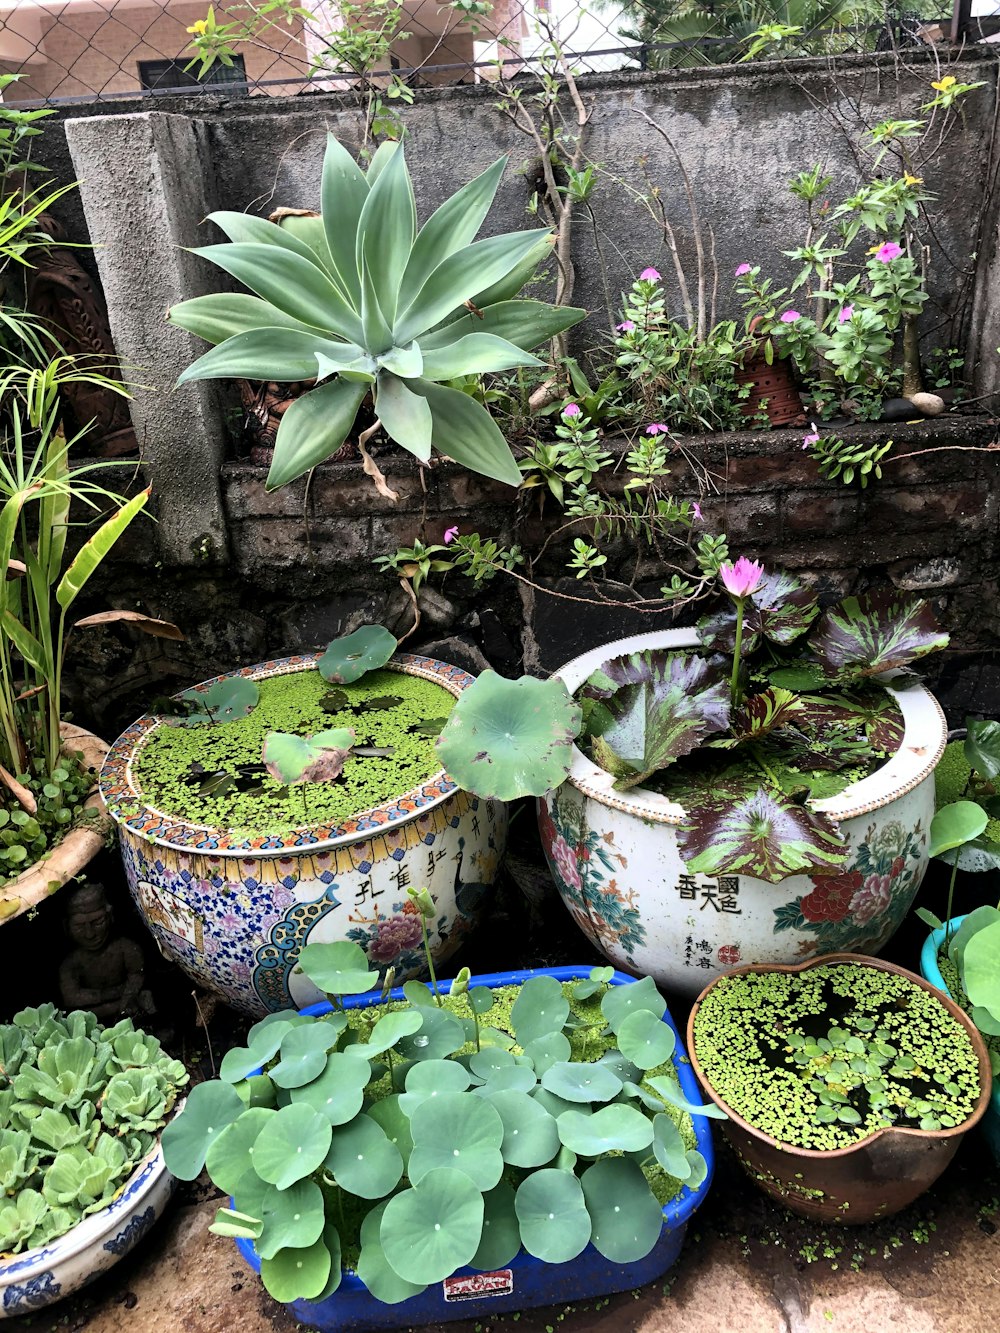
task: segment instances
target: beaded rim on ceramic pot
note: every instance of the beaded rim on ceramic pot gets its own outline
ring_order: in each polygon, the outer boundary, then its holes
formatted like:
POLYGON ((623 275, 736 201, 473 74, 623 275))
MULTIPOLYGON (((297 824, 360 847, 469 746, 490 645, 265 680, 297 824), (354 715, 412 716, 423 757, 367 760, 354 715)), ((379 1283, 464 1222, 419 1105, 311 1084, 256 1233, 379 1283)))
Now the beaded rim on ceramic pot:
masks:
MULTIPOLYGON (((145 803, 132 777, 133 763, 145 743, 163 720, 159 715, 146 714, 127 728, 111 747, 101 773, 99 789, 111 816, 131 834, 175 850, 282 856, 290 850, 328 850, 405 821, 446 801, 459 789, 442 768, 418 786, 379 805, 366 809, 337 825, 306 825, 286 832, 237 840, 227 831, 178 819, 145 803)), ((434 682, 457 697, 476 680, 471 674, 442 661, 415 654, 397 653, 385 668, 434 682)), ((238 676, 256 681, 313 668, 323 654, 317 652, 272 660, 221 675, 192 687, 202 693, 217 682, 238 676)))
MULTIPOLYGON (((884 686, 899 708, 904 722, 903 740, 895 754, 871 774, 847 787, 843 792, 832 798, 810 802, 810 808, 840 823, 881 808, 918 787, 933 772, 947 744, 947 725, 942 709, 932 694, 918 683, 902 690, 884 686), (919 743, 930 732, 935 737, 932 744, 919 743)), ((679 826, 686 816, 682 806, 660 794, 640 787, 623 793, 614 789, 615 777, 594 763, 575 745, 568 782, 583 794, 608 807, 635 815, 647 821, 679 826)), ((565 663, 555 674, 572 694, 597 670, 614 658, 646 649, 682 650, 702 647, 699 637, 694 629, 678 629, 637 634, 593 649, 565 663)))

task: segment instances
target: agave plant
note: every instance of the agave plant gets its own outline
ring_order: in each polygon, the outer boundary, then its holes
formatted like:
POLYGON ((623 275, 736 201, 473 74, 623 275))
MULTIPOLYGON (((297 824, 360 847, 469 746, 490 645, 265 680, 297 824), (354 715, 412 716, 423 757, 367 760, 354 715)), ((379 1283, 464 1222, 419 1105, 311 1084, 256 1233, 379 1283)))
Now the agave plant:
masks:
POLYGON ((168 311, 170 321, 216 345, 184 371, 179 383, 200 379, 248 378, 282 382, 316 380, 316 387, 295 400, 283 416, 266 485, 271 491, 297 478, 336 452, 350 433, 366 396, 372 394, 378 420, 392 440, 425 462, 434 448, 474 471, 517 487, 522 477, 505 439, 485 407, 448 381, 542 363, 528 350, 581 320, 586 311, 514 298, 551 247, 552 234, 545 230, 521 231, 474 240, 493 201, 507 158, 501 158, 440 206, 418 231, 412 184, 401 143, 382 143, 365 173, 332 134, 328 139, 322 175, 320 215, 284 215, 280 224, 240 213, 218 212, 209 215, 230 241, 194 250, 249 287, 256 295, 219 293, 184 302, 168 311))

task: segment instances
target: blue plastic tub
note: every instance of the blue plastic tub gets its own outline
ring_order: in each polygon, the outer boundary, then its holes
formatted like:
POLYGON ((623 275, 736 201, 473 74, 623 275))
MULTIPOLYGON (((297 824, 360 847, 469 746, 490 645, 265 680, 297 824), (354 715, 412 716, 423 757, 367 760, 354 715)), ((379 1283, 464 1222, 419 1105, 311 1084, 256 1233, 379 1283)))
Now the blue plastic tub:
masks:
MULTIPOLYGON (((590 1245, 574 1260, 561 1264, 547 1264, 521 1251, 504 1270, 488 1275, 466 1267, 453 1277, 404 1302, 390 1306, 375 1299, 355 1273, 346 1269, 339 1290, 319 1305, 303 1300, 292 1302, 290 1308, 299 1322, 322 1333, 363 1333, 461 1319, 487 1319, 506 1312, 563 1303, 640 1287, 662 1276, 678 1260, 689 1218, 704 1199, 712 1180, 714 1160, 710 1123, 705 1117, 693 1117, 698 1146, 709 1171, 698 1190, 685 1188, 663 1208, 664 1222, 659 1242, 645 1258, 632 1264, 613 1264, 590 1245)), ((471 983, 494 988, 522 983, 533 975, 547 975, 563 981, 587 978, 590 967, 561 967, 476 976, 471 983)), ((703 1100, 679 1033, 668 1011, 663 1018, 676 1036, 674 1063, 683 1093, 692 1103, 703 1100)), ((239 1250, 252 1269, 259 1272, 260 1262, 250 1241, 237 1239, 239 1250)), ((368 1006, 381 1002, 380 994, 344 998, 345 1007, 368 1006)), ((325 1002, 302 1010, 306 1014, 322 1014, 331 1008, 325 1002)), ((611 985, 629 984, 635 979, 615 971, 611 985)), ((451 981, 439 982, 440 991, 450 992, 451 981)), ((391 992, 393 1000, 405 998, 401 989, 391 992)))
MULTIPOLYGON (((941 974, 938 964, 938 953, 945 940, 945 926, 932 932, 926 940, 921 952, 920 971, 925 980, 954 999, 941 974)), ((989 1105, 980 1123, 981 1130, 988 1143, 996 1161, 1000 1164, 1000 1080, 995 1080, 989 1105)), ((965 915, 952 919, 953 930, 957 930, 965 919, 965 915)))

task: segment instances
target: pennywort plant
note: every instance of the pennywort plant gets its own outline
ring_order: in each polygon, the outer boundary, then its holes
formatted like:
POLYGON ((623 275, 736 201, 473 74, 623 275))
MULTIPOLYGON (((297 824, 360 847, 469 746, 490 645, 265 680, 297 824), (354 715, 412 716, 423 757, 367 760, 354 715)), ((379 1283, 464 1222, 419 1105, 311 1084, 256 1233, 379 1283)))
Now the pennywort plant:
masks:
POLYGON ((323 1300, 338 1289, 344 1267, 354 1270, 376 1299, 392 1304, 416 1295, 466 1265, 488 1272, 504 1266, 521 1250, 548 1263, 568 1262, 591 1244, 612 1263, 632 1263, 654 1248, 663 1226, 662 1203, 685 1185, 696 1189, 707 1169, 693 1142, 688 1114, 719 1115, 715 1107, 692 1106, 682 1094, 673 1069, 674 1033, 662 1020, 666 1006, 650 980, 611 986, 611 969, 599 968, 573 984, 537 975, 516 986, 492 990, 463 975, 450 989, 411 982, 386 1001, 359 945, 307 944, 299 966, 332 1001, 325 1013, 273 1013, 249 1030, 247 1045, 227 1052, 218 1079, 198 1085, 162 1139, 167 1168, 182 1179, 193 1179, 203 1167, 233 1204, 220 1210, 213 1231, 253 1240, 265 1286, 277 1300, 323 1300))

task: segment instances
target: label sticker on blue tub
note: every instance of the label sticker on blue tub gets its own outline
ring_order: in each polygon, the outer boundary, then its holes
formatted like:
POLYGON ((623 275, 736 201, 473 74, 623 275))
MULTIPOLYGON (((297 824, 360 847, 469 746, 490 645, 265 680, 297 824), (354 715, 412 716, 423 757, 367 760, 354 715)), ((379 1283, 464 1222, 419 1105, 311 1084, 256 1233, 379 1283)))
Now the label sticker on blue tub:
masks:
POLYGON ((443 1292, 445 1301, 458 1301, 476 1299, 486 1299, 513 1293, 513 1270, 506 1269, 465 1276, 456 1276, 443 1281, 443 1292))

